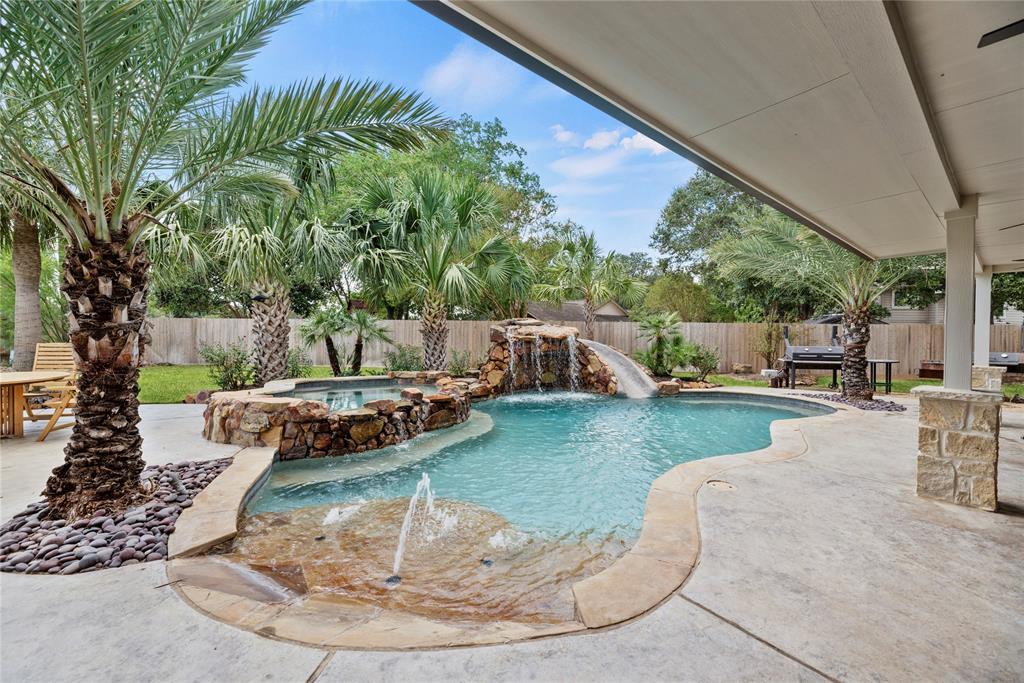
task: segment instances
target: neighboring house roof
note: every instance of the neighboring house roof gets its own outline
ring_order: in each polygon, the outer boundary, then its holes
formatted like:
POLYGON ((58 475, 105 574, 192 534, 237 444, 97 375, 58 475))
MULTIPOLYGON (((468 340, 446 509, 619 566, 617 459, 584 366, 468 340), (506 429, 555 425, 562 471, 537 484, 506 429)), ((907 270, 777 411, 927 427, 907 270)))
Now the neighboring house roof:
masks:
MULTIPOLYGON (((527 317, 547 321, 585 321, 584 301, 565 301, 561 306, 538 302, 529 302, 527 306, 527 317)), ((628 313, 620 306, 612 301, 598 308, 596 321, 607 322, 616 322, 629 321, 628 313)))

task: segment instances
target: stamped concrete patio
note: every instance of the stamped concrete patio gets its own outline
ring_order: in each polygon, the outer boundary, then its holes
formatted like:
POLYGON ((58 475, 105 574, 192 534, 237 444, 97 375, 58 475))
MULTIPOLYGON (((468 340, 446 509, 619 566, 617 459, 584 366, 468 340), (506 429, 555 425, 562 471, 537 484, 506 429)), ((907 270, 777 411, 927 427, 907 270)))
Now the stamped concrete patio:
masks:
MULTIPOLYGON (((863 414, 840 425, 810 423, 802 428, 809 450, 794 460, 734 468, 720 476, 736 488, 703 486, 698 497, 702 546, 698 566, 682 590, 647 615, 601 632, 485 647, 409 652, 322 650, 270 640, 209 619, 186 605, 168 584, 164 562, 64 577, 0 574, 0 679, 7 681, 123 680, 144 681, 304 681, 488 679, 499 680, 1024 680, 1024 410, 1005 409, 999 481, 1004 510, 993 514, 915 497, 916 405, 906 400, 911 409, 902 414, 863 414)), ((208 443, 199 436, 201 406, 143 406, 143 429, 149 463, 230 456, 237 448, 208 443)), ((40 445, 29 438, 0 444, 0 516, 5 520, 35 498, 51 468, 61 461, 64 431, 40 445)))

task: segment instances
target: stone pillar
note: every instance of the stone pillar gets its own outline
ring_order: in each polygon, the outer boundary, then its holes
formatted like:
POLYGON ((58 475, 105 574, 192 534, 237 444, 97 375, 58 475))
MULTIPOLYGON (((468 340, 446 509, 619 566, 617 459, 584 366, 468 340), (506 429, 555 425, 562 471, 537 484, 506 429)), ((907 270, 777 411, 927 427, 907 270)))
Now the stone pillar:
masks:
POLYGON ((998 395, 938 387, 920 386, 911 391, 920 399, 919 435, 917 465, 917 495, 992 511, 997 507, 998 438, 1002 395, 998 395))
POLYGON ((1006 371, 1006 367, 996 366, 974 366, 972 369, 972 389, 976 391, 988 393, 1002 394, 1002 379, 1006 371))

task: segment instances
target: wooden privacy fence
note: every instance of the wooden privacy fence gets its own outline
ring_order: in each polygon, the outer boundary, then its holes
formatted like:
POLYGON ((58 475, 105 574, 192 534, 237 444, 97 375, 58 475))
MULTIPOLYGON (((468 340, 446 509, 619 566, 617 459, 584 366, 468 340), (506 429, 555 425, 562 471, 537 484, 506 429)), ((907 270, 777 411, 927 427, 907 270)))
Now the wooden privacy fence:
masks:
MULTIPOLYGON (((239 341, 251 342, 251 319, 177 318, 153 318, 151 322, 152 343, 147 350, 146 361, 150 363, 199 364, 203 362, 199 354, 201 345, 221 346, 239 341)), ((871 325, 871 341, 868 348, 869 357, 899 360, 897 375, 914 375, 923 360, 941 360, 943 355, 943 325, 917 324, 871 325)), ((720 371, 729 371, 733 363, 751 364, 756 372, 766 365, 756 350, 758 340, 764 332, 765 323, 682 323, 677 328, 688 340, 718 349, 721 357, 720 371)), ((489 328, 492 321, 449 321, 449 349, 470 352, 473 364, 481 361, 489 349, 489 328)), ((638 334, 638 324, 633 322, 598 322, 595 326, 595 339, 630 354, 647 346, 638 334)), ((1001 324, 991 327, 991 351, 1021 351, 1021 327, 1001 324)), ((392 320, 383 322, 395 342, 417 346, 422 346, 418 320, 392 320)), ((832 325, 795 325, 791 327, 792 339, 803 344, 821 345, 829 343, 832 325)), ((372 343, 364 347, 364 365, 382 365, 388 345, 372 343)), ((307 351, 315 365, 328 365, 325 345, 321 342, 307 351)), ((300 346, 298 328, 303 320, 291 320, 291 346, 300 346)), ((340 336, 335 338, 339 346, 351 351, 354 339, 340 336)), ((583 324, 566 322, 580 328, 583 324)))

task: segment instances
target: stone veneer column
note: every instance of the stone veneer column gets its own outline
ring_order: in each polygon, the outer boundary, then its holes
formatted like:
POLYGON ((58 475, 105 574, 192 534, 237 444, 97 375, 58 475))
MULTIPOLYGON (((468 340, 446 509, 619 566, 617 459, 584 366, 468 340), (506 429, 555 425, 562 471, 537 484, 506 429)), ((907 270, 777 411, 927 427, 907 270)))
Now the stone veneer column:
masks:
POLYGON ((911 391, 920 399, 920 408, 917 471, 917 494, 921 496, 992 511, 997 507, 998 438, 1002 395, 950 389, 941 387, 917 387, 911 391))
POLYGON ((1002 394, 1002 384, 1003 376, 1006 371, 1006 367, 996 366, 974 366, 972 369, 972 390, 981 392, 1002 394))

